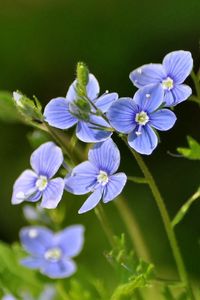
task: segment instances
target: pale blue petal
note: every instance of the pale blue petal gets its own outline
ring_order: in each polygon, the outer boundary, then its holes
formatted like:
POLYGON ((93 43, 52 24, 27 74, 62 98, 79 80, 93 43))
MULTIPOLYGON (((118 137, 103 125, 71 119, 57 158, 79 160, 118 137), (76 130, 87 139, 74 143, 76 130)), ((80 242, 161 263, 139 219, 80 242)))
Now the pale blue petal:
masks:
POLYGON ((57 262, 47 261, 46 261, 42 267, 41 270, 42 273, 47 276, 53 279, 60 278, 65 278, 70 276, 75 273, 77 269, 76 266, 76 265, 72 260, 68 259, 63 259, 57 262))
POLYGON ((144 65, 131 72, 129 76, 130 79, 136 87, 140 88, 147 85, 152 84, 154 84, 162 82, 163 79, 166 78, 166 74, 165 70, 161 64, 146 64, 148 65, 144 65))
POLYGON ((63 155, 61 149, 52 142, 48 142, 43 144, 32 153, 30 161, 32 167, 37 174, 47 176, 47 178, 50 178, 55 175, 56 171, 57 172, 61 165, 63 161, 63 155))
POLYGON ((42 265, 44 263, 44 259, 41 257, 27 257, 25 258, 20 260, 20 263, 24 266, 31 269, 39 269, 42 265))
MULTIPOLYGON (((86 89, 87 93, 87 97, 91 100, 93 100, 97 98, 100 90, 98 81, 97 80, 93 74, 89 74, 89 80, 86 89)), ((77 100, 78 97, 76 91, 76 86, 77 80, 75 80, 70 86, 68 91, 66 97, 67 100, 72 101, 77 100)))
POLYGON ((100 202, 102 195, 102 190, 103 189, 99 188, 95 190, 87 199, 79 210, 78 213, 81 214, 91 210, 100 202))
POLYGON ((109 139, 104 142, 95 144, 89 151, 88 156, 89 161, 94 165, 100 170, 104 171, 109 174, 114 174, 112 173, 116 172, 119 167, 120 161, 120 154, 119 150, 116 145, 110 137, 109 139))
POLYGON ((20 240, 22 244, 26 251, 35 256, 42 257, 44 255, 46 248, 51 246, 53 239, 53 234, 48 228, 37 226, 28 226, 30 227, 25 227, 20 230, 20 240))
POLYGON ((1 300, 17 300, 13 295, 9 294, 5 295, 4 295, 1 300))
POLYGON ((148 125, 146 125, 141 127, 141 135, 137 136, 134 131, 128 135, 128 142, 130 146, 131 147, 137 152, 143 154, 150 155, 155 148, 156 148, 158 141, 158 139, 155 133, 152 128, 148 125))
POLYGON ((165 96, 164 101, 166 102, 166 106, 174 106, 186 100, 192 93, 192 89, 188 86, 184 84, 179 84, 181 85, 175 85, 174 88, 169 91, 168 92, 165 96), (171 94, 171 96, 168 95, 171 94))
POLYGON ((105 187, 103 195, 103 202, 106 203, 116 198, 122 191, 125 185, 127 180, 127 175, 126 177, 125 173, 118 173, 109 177, 109 181, 107 185, 105 187))
POLYGON ((95 103, 95 104, 101 111, 105 113, 105 111, 106 113, 114 101, 115 102, 118 98, 118 94, 116 93, 107 93, 98 98, 96 102, 95 103))
POLYGON ((176 116, 173 112, 168 109, 161 109, 151 114, 150 118, 150 122, 151 126, 152 126, 157 129, 163 131, 170 130, 168 129, 172 128, 176 121, 176 116))
POLYGON ((118 100, 112 105, 107 113, 107 116, 112 126, 119 132, 124 133, 128 133, 132 131, 135 127, 136 125, 135 120, 135 116, 138 111, 138 108, 133 99, 129 98, 121 98, 118 100))
POLYGON ((164 99, 163 103, 164 101, 164 106, 167 107, 173 106, 175 105, 174 102, 174 98, 172 93, 171 90, 165 90, 164 97, 164 99))
POLYGON ((64 189, 64 180, 61 178, 57 178, 50 180, 48 183, 48 185, 44 191, 41 203, 41 207, 45 208, 50 209, 56 208, 58 204, 62 198, 63 193, 64 189))
POLYGON ((133 98, 135 102, 140 108, 140 110, 142 110, 146 112, 152 112, 155 110, 163 103, 164 99, 164 92, 162 87, 161 84, 152 84, 154 85, 149 85, 144 87, 140 89, 135 93, 134 98, 133 98))
POLYGON ((57 128, 62 129, 67 129, 73 126, 73 125, 77 123, 77 118, 72 115, 69 111, 69 102, 64 98, 54 98, 56 99, 52 99, 46 106, 44 112, 44 117, 46 122, 50 125, 57 128))
POLYGON ((96 184, 99 171, 97 167, 88 161, 87 161, 80 164, 72 170, 72 173, 68 175, 65 179, 65 189, 70 192, 76 195, 86 194, 87 193, 91 191, 96 184))
POLYGON ((84 239, 84 227, 81 225, 72 225, 63 230, 55 235, 54 240, 56 245, 58 245, 63 251, 64 256, 67 257, 73 257, 78 255, 81 251, 83 247, 84 239))
POLYGON ((56 294, 56 290, 53 284, 51 287, 51 285, 47 285, 47 287, 46 285, 43 291, 40 295, 38 300, 55 300, 56 294))
POLYGON ((166 55, 163 60, 163 65, 166 70, 167 74, 167 76, 171 77, 175 82, 176 83, 180 84, 181 83, 188 77, 192 70, 193 66, 193 60, 190 52, 188 51, 178 50, 180 51, 174 51, 166 55))
POLYGON ((105 130, 100 127, 97 126, 97 125, 106 127, 110 127, 110 126, 102 117, 98 116, 92 116, 91 115, 90 120, 92 123, 81 121, 79 121, 76 130, 76 136, 82 141, 88 143, 94 143, 103 141, 110 137, 112 134, 112 132, 110 131, 105 130))
MULTIPOLYGON (((36 185, 37 175, 31 170, 25 170, 18 178, 15 182, 13 189, 12 200, 11 199, 12 204, 18 204, 26 200, 30 200, 29 199, 33 193, 34 195, 36 191, 36 185)), ((36 199, 39 200, 39 199, 40 198, 36 199)))

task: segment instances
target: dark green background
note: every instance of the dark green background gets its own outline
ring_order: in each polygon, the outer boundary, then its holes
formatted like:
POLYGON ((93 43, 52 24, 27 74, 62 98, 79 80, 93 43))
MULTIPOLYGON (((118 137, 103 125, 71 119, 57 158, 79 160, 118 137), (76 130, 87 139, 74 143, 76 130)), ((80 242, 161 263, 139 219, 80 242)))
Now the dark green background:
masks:
MULTIPOLYGON (((0 89, 13 91, 19 89, 29 96, 36 95, 45 105, 52 97, 65 96, 68 86, 74 78, 76 61, 82 60, 86 62, 99 81, 102 93, 107 89, 118 92, 120 96, 132 96, 135 90, 128 77, 131 70, 143 64, 151 62, 160 62, 165 54, 171 51, 181 49, 192 51, 196 69, 200 62, 199 48, 200 28, 199 18, 200 12, 200 0, 180 1, 143 1, 86 0, 82 1, 41 0, 29 1, 25 0, 5 1, 0 0, 0 89)), ((186 145, 186 135, 190 135, 200 141, 200 110, 196 104, 186 102, 175 108, 178 119, 176 125, 171 131, 161 134, 162 142, 150 157, 145 158, 157 181, 166 200, 166 204, 172 217, 181 205, 196 189, 200 183, 200 163, 170 156, 167 151, 175 153, 178 146, 186 145)), ((1 203, 0 216, 0 234, 2 239, 10 242, 17 239, 19 229, 24 223, 22 215, 21 206, 12 207, 10 203, 13 182, 22 171, 29 166, 29 157, 32 150, 26 138, 27 132, 32 130, 21 125, 0 123, 0 199, 1 203)), ((148 188, 140 185, 129 183, 124 191, 128 199, 128 203, 134 211, 145 236, 146 241, 151 250, 154 262, 160 273, 165 269, 174 267, 169 247, 158 212, 148 188)), ((85 265, 95 270, 95 274, 110 270, 102 255, 103 250, 110 248, 92 211, 84 216, 78 216, 77 211, 83 200, 70 198, 66 195, 64 201, 69 201, 70 208, 66 217, 66 224, 85 222, 87 230, 87 238, 83 258, 89 256, 91 260, 86 260, 85 265)), ((200 276, 200 248, 198 243, 200 236, 200 203, 196 202, 187 216, 177 229, 177 234, 187 266, 193 275, 200 276)), ((126 171, 128 175, 140 175, 138 168, 125 148, 121 145, 122 164, 121 169, 126 171)), ((105 208, 114 227, 118 233, 124 230, 114 205, 110 203, 105 208)))

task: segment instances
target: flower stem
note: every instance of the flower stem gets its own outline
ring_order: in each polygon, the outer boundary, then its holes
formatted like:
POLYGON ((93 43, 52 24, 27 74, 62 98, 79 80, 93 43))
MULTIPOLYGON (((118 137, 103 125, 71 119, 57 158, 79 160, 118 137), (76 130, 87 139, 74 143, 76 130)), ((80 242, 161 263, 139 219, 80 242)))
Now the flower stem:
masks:
POLYGON ((198 99, 200 99, 200 84, 198 78, 198 77, 193 70, 191 73, 191 77, 194 83, 198 99))
MULTIPOLYGON (((148 183, 155 200, 161 215, 162 219, 168 238, 173 254, 176 263, 180 278, 185 285, 185 287, 191 300, 195 300, 195 299, 188 277, 183 260, 182 256, 180 252, 177 240, 171 223, 170 218, 168 213, 163 199, 157 186, 153 177, 141 156, 128 146, 129 149, 136 160, 148 183)), ((127 141, 123 138, 122 137, 123 140, 126 144, 127 146, 127 141)))

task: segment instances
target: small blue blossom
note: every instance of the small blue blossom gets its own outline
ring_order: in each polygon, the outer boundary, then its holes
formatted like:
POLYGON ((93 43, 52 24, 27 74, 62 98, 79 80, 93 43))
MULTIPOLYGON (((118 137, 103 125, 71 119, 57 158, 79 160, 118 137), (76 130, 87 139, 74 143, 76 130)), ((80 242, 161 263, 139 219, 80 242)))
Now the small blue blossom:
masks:
MULTIPOLYGON (((51 285, 45 285, 44 289, 40 295, 36 298, 31 296, 29 292, 22 292, 20 295, 20 299, 23 300, 51 300, 55 299, 56 293, 56 292, 55 288, 51 285)), ((18 300, 11 294, 5 294, 1 300, 18 300)))
POLYGON ((37 149, 33 152, 30 159, 30 163, 33 170, 27 169, 19 176, 14 185, 13 190, 12 200, 12 204, 18 204, 24 201, 37 202, 42 196, 41 207, 46 208, 55 208, 58 204, 62 197, 63 192, 64 188, 64 180, 60 177, 52 179, 52 178, 60 167, 63 161, 63 155, 61 149, 52 142, 48 142, 43 144, 37 149))
POLYGON ((87 193, 91 192, 91 194, 79 210, 79 214, 84 213, 94 208, 99 202, 102 199, 105 204, 118 196, 122 191, 127 180, 126 174, 122 173, 115 173, 119 167, 120 161, 120 153, 115 143, 114 143, 111 138, 104 142, 98 143, 93 146, 93 148, 89 150, 88 160, 80 164, 73 169, 70 175, 66 177, 65 182, 65 189, 70 192, 77 195, 87 194, 87 193))
POLYGON ((76 265, 72 258, 78 255, 81 251, 83 246, 84 240, 84 227, 81 225, 74 225, 69 227, 68 227, 58 233, 54 233, 47 228, 38 226, 31 226, 23 228, 20 232, 20 239, 23 247, 30 255, 29 257, 22 259, 21 264, 31 269, 37 269, 43 274, 51 278, 63 278, 68 277, 75 273, 77 269, 76 265))
MULTIPOLYGON (((66 98, 61 97, 55 98, 50 101, 45 108, 44 112, 44 116, 46 121, 50 125, 57 128, 62 129, 67 129, 77 124, 76 130, 76 134, 79 139, 84 142, 98 142, 103 141, 110 137, 112 133, 111 131, 102 130, 101 126, 102 127, 110 127, 108 123, 102 116, 95 115, 96 112, 92 105, 88 103, 90 112, 88 112, 88 120, 84 120, 75 115, 75 109, 76 105, 75 102, 80 98, 77 94, 76 89, 77 79, 71 85, 67 93, 66 98)), ((94 75, 89 74, 89 80, 86 89, 88 99, 100 110, 103 114, 108 110, 110 106, 118 97, 117 93, 106 93, 99 97, 98 96, 100 91, 98 82, 94 75)))
POLYGON ((192 93, 191 88, 183 83, 190 73, 193 67, 193 60, 190 52, 181 50, 177 51, 174 51, 166 55, 163 60, 163 64, 150 64, 144 65, 138 68, 130 73, 130 78, 134 85, 139 88, 143 87, 150 84, 160 84, 164 91, 164 98, 165 106, 174 106, 187 99, 192 93))
POLYGON ((2 300, 17 300, 14 296, 10 294, 7 294, 3 296, 2 300))
POLYGON ((174 124, 176 120, 176 117, 174 113, 168 109, 159 109, 159 108, 163 101, 163 94, 164 92, 160 84, 156 85, 149 85, 145 87, 140 89, 135 93, 134 98, 122 98, 115 102, 108 111, 107 116, 112 126, 119 132, 123 133, 128 134, 128 141, 129 145, 139 153, 149 155, 156 147, 158 142, 158 138, 156 134, 154 129, 157 129, 163 131, 169 130, 174 124))

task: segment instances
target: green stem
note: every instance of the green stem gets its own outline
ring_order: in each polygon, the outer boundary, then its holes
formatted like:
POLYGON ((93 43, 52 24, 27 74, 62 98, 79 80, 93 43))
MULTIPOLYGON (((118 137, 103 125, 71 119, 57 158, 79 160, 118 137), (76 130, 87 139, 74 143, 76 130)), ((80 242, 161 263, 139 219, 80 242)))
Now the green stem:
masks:
POLYGON ((196 75, 194 71, 191 72, 191 77, 194 83, 197 95, 197 96, 200 100, 200 84, 196 75))
POLYGON ((70 300, 70 299, 67 294, 61 282, 59 282, 56 284, 56 288, 59 296, 59 299, 66 300, 70 300))
MULTIPOLYGON (((136 160, 148 183, 155 200, 161 215, 162 219, 168 238, 170 244, 180 277, 183 282, 184 283, 189 295, 192 300, 196 300, 195 299, 188 277, 183 260, 182 256, 180 252, 178 244, 168 213, 163 199, 157 186, 153 177, 141 156, 128 146, 129 149, 136 160)), ((126 144, 127 146, 127 141, 123 138, 122 137, 123 140, 126 144)))
POLYGON ((127 180, 128 179, 130 181, 135 182, 133 183, 144 184, 148 184, 147 180, 145 180, 147 179, 142 177, 128 176, 127 180))
POLYGON ((98 206, 96 206, 94 210, 97 217, 100 222, 101 225, 108 240, 112 248, 113 247, 115 246, 114 238, 114 234, 111 227, 106 215, 101 204, 99 202, 98 206))

